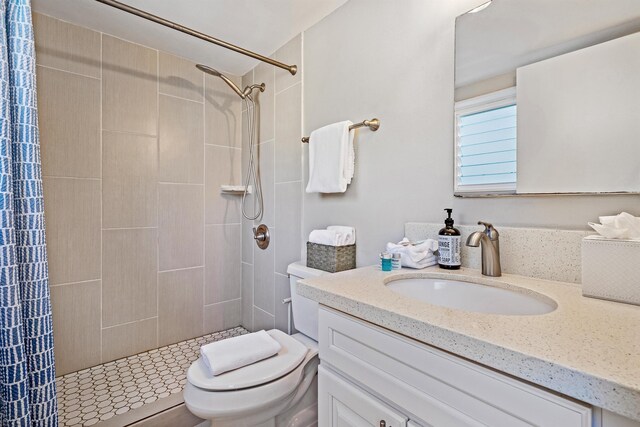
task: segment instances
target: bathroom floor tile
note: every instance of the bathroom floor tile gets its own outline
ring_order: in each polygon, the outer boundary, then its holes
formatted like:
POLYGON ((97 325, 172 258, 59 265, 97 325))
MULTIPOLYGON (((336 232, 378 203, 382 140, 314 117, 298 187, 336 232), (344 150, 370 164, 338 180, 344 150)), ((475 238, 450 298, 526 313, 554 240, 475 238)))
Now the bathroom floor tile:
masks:
POLYGON ((89 426, 136 409, 160 399, 182 392, 186 382, 186 373, 188 368, 199 356, 199 348, 207 343, 249 333, 245 328, 236 327, 156 349, 75 372, 56 378, 58 391, 59 419, 60 426, 89 426))

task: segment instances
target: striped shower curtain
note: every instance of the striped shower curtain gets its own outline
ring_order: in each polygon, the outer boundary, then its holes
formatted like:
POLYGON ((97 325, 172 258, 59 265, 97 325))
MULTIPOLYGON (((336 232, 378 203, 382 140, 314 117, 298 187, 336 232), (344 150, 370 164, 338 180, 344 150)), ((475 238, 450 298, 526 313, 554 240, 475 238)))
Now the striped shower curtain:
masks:
POLYGON ((0 423, 4 426, 57 426, 57 413, 51 308, 49 293, 41 171, 37 114, 34 40, 31 13, 30 0, 0 0, 0 245, 0 423))

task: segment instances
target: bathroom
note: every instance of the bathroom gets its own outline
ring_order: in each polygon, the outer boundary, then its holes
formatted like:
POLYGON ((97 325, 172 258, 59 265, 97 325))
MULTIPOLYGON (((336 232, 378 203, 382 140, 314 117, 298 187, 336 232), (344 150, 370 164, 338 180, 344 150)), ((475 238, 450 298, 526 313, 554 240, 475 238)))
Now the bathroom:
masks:
MULTIPOLYGON (((2 130, 19 106, 8 86, 25 81, 33 114, 20 115, 38 126, 28 140, 36 144, 35 175, 38 240, 26 242, 39 253, 38 283, 7 276, 2 280, 1 415, 2 425, 119 426, 513 426, 522 425, 620 427, 640 426, 640 237, 608 228, 605 219, 625 212, 629 222, 640 217, 640 166, 636 142, 639 88, 637 55, 603 53, 618 79, 602 78, 602 68, 581 65, 602 53, 597 48, 631 40, 640 32, 640 4, 635 0, 614 0, 605 8, 593 0, 321 0, 240 1, 98 0, 4 0, 4 107, 2 130), (494 162, 517 166, 517 181, 466 185, 463 179, 465 150, 458 122, 484 101, 484 111, 515 105, 518 100, 517 158, 494 162), (420 301, 410 288, 393 288, 407 279, 445 278, 488 288, 516 289, 540 303, 542 313, 496 313, 473 309, 484 300, 465 287, 458 307, 420 301), (219 375, 195 374, 206 363, 198 359, 203 346, 228 343, 266 330, 297 358, 283 369, 278 355, 219 375), (447 213, 452 208, 453 227, 460 230, 461 270, 438 268, 434 246, 428 250, 428 265, 388 272, 380 270, 382 251, 407 252, 419 245, 395 245, 405 237, 411 242, 438 241, 447 213), (355 166, 340 190, 317 191, 310 164, 326 168, 320 130, 339 124, 355 150, 355 166), (315 267, 313 235, 333 225, 353 227, 350 245, 328 245, 332 259, 348 246, 346 271, 326 275, 315 267), (16 290, 37 292, 41 325, 29 331, 44 349, 34 351, 16 328, 10 309, 31 317, 31 301, 16 290), (501 70, 500 53, 534 47, 546 53, 501 70), (626 284, 630 297, 593 295, 594 277, 626 284), (611 248, 589 237, 602 216, 601 234, 619 233, 611 248), (547 70, 584 51, 567 74, 547 70), (478 221, 492 223, 475 248, 464 244, 470 235, 485 228, 478 221), (521 118, 529 111, 541 118, 563 118, 544 125, 521 118), (555 97, 541 108, 526 103, 542 93, 555 97), (488 74, 474 80, 464 61, 488 74), (26 62, 8 60, 14 52, 26 52, 26 62), (15 77, 22 62, 31 78, 15 77), (21 381, 11 382, 14 371, 23 372, 21 381), (170 29, 156 18, 180 24, 170 29), (309 311, 320 318, 306 322, 309 311)), ((4 205, 3 234, 15 235, 16 214, 4 205)), ((16 254, 3 239, 3 271, 13 271, 16 254)), ((3 179, 11 175, 4 147, 3 179)))

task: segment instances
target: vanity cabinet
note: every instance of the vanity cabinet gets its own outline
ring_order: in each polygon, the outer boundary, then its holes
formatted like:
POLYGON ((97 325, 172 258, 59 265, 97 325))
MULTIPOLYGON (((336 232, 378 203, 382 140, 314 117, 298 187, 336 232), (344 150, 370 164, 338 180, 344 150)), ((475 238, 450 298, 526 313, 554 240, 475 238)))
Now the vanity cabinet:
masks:
POLYGON ((319 427, 356 426, 384 426, 439 427, 484 426, 501 427, 538 426, 593 427, 593 411, 590 406, 555 394, 470 362, 445 352, 331 309, 322 307, 320 311, 319 338, 321 365, 319 369, 319 427))

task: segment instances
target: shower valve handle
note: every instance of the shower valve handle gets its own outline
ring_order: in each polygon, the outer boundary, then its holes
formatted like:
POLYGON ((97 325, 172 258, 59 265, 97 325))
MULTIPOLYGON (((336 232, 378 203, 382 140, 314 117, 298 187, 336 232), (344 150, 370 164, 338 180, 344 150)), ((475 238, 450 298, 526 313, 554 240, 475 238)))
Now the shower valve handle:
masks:
POLYGON ((270 239, 270 235, 268 227, 264 224, 260 224, 257 228, 253 227, 254 239, 260 249, 266 249, 269 245, 270 239))

